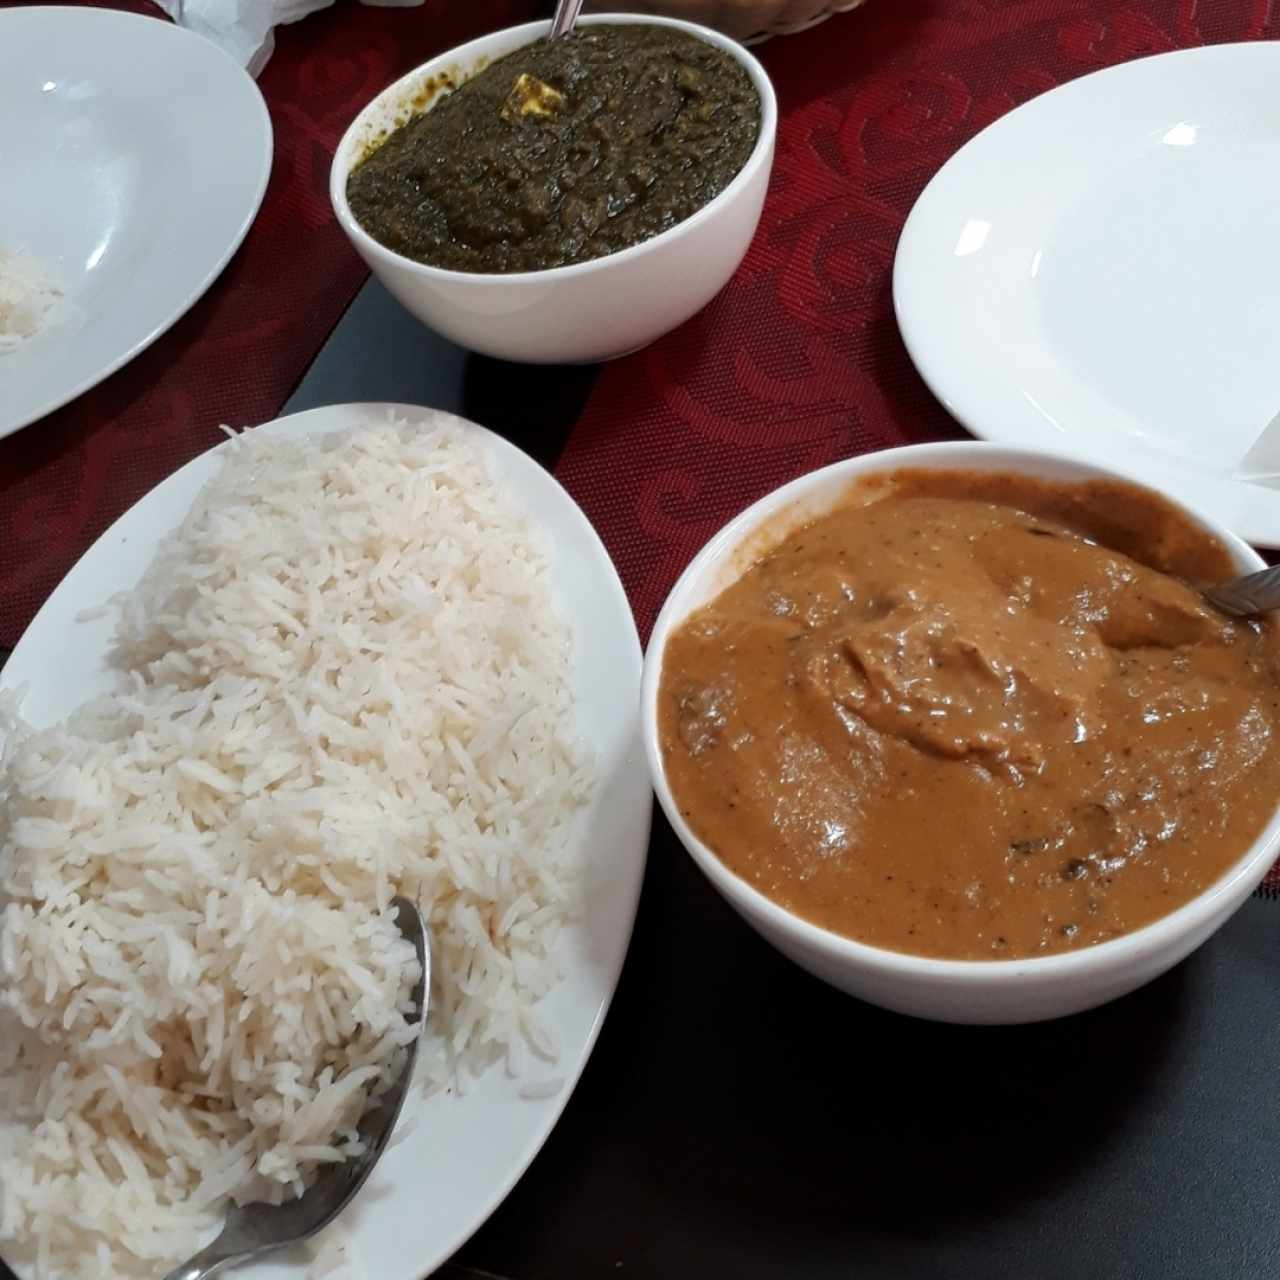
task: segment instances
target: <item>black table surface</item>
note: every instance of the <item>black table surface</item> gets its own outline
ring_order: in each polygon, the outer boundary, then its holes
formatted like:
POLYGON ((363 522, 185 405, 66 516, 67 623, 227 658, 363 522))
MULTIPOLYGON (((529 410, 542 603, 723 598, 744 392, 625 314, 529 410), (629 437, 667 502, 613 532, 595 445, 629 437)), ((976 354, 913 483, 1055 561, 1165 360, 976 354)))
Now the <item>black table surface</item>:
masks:
MULTIPOLYGON (((611 1277, 627 1280, 829 1280, 1079 1280, 1092 1276, 1168 1280, 1275 1280, 1280 1267, 1280 904, 1255 897, 1203 948, 1165 977, 1104 1009, 1023 1028, 957 1028, 887 1014, 836 992, 792 966, 736 918, 699 873, 656 813, 643 896, 621 983, 595 1052, 555 1131, 516 1188, 440 1276, 540 1280, 611 1277)), ((592 369, 526 369, 466 355, 413 322, 376 283, 367 285, 297 389, 286 412, 350 399, 422 403, 459 412, 506 435, 549 467, 555 463, 592 384, 592 369)))

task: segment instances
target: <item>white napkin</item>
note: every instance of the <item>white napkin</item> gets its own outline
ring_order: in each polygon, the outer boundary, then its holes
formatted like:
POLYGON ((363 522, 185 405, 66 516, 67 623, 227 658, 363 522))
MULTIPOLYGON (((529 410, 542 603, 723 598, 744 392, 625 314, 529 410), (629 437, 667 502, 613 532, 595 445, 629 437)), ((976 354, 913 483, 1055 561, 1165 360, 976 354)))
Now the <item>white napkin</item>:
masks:
MULTIPOLYGON (((273 51, 275 26, 300 20, 309 14, 332 4, 335 0, 157 0, 160 6, 179 25, 189 28, 220 46, 256 77, 265 65, 273 51)), ((384 7, 408 7, 422 4, 424 0, 362 0, 363 3, 384 7)))
POLYGON ((1280 413, 1277 414, 1265 428, 1236 468, 1236 478, 1274 487, 1280 487, 1280 413))

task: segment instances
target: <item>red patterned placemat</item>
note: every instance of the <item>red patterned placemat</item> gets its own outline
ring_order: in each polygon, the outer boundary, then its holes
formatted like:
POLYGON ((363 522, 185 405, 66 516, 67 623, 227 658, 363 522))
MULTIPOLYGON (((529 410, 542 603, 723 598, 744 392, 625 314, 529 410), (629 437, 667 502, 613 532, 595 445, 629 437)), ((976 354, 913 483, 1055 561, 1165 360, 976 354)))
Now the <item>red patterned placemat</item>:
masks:
MULTIPOLYGON (((277 32, 275 53, 259 80, 276 132, 273 171, 262 209, 239 252, 205 296, 165 335, 131 364, 67 407, 0 442, 0 647, 11 648, 47 595, 89 544, 122 512, 173 470, 215 442, 221 422, 254 423, 274 417, 367 275, 333 218, 327 193, 329 163, 337 140, 357 110, 385 84, 433 54, 486 31, 528 19, 537 7, 533 0, 491 0, 466 4, 434 0, 412 10, 372 8, 345 1, 277 32)), ((124 0, 109 6, 157 14, 144 0, 124 0)))
MULTIPOLYGON (((867 6, 800 35, 772 41, 758 50, 779 92, 781 116, 776 165, 760 230, 736 278, 701 315, 653 347, 606 367, 556 471, 595 524, 618 565, 645 638, 673 580, 708 537, 738 510, 797 474, 850 455, 905 443, 964 434, 915 374, 897 330, 891 302, 891 269, 898 235, 913 202, 940 164, 983 126, 1040 92, 1087 72, 1143 55, 1197 44, 1280 36, 1280 12, 1267 0, 1143 0, 1121 5, 1112 0, 869 0, 867 6)), ((1268 881, 1280 890, 1280 869, 1268 881)))

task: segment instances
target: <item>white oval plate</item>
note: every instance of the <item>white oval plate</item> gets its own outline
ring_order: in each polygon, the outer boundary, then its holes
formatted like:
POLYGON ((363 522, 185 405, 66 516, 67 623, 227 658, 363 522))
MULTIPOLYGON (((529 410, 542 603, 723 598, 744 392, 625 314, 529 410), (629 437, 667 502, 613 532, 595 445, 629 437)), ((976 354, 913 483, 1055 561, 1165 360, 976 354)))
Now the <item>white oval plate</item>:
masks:
POLYGON ((1273 42, 1206 47, 1150 57, 1091 74, 1037 97, 989 126, 948 161, 925 189, 906 222, 894 266, 894 302, 907 349, 926 382, 957 420, 982 438, 1054 449, 1128 472, 1204 511, 1252 542, 1280 547, 1280 492, 1274 466, 1251 468, 1246 457, 1280 406, 1280 46, 1273 42))
MULTIPOLYGON (((525 1100, 499 1066, 462 1097, 441 1095, 406 1104, 405 1117, 416 1121, 379 1164, 367 1185, 341 1219, 358 1267, 335 1273, 334 1280, 364 1273, 372 1280, 419 1280, 461 1246, 505 1197, 550 1134, 590 1054, 617 983, 632 929, 647 852, 652 799, 639 731, 640 646, 630 607, 609 555, 585 516, 552 476, 516 447, 480 427, 471 427, 489 441, 495 476, 548 535, 558 600, 573 629, 573 684, 581 735, 597 756, 598 786, 575 834, 587 866, 585 911, 562 935, 564 979, 539 1008, 560 1039, 561 1061, 546 1073, 566 1082, 555 1097, 525 1100)), ((136 584, 162 537, 185 517, 200 487, 216 473, 215 450, 198 457, 160 484, 114 524, 79 561, 45 603, 0 674, 0 688, 28 687, 22 711, 36 726, 48 725, 111 686, 105 659, 112 636, 112 620, 77 621, 77 614, 136 584)), ((345 405, 306 411, 257 428, 292 435, 331 432, 396 413, 409 421, 422 420, 426 411, 411 406, 345 405)), ((302 1255, 298 1251, 242 1270, 246 1280, 303 1276, 302 1255)))
POLYGON ((257 85, 231 58, 205 39, 164 21, 112 10, 64 7, 0 9, 0 249, 29 251, 57 280, 66 302, 51 325, 15 351, 0 356, 0 438, 65 404, 128 362, 178 320, 215 280, 241 242, 259 209, 270 171, 273 149, 271 123, 257 85))

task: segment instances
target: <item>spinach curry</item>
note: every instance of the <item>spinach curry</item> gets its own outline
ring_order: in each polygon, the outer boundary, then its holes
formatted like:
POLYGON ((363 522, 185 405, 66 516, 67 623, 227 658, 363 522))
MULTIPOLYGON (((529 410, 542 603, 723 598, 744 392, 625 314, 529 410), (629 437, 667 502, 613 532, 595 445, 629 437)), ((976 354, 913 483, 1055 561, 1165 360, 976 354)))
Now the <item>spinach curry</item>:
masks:
POLYGON ((589 260, 639 243, 679 223, 719 194, 741 169, 757 142, 761 103, 745 69, 725 51, 682 31, 658 25, 590 25, 553 42, 542 39, 494 62, 389 136, 348 178, 347 195, 353 214, 370 235, 388 248, 423 263, 457 270, 500 273, 543 269, 589 260))

